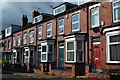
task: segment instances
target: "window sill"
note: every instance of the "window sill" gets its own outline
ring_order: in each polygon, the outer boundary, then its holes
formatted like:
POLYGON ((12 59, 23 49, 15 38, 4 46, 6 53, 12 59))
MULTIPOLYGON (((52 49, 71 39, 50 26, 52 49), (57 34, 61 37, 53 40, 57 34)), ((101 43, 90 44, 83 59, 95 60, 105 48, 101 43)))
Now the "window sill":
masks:
POLYGON ((101 26, 97 26, 95 27, 91 27, 90 30, 101 28, 101 26))
POLYGON ((65 34, 63 33, 62 33, 57 36, 63 36, 65 34))
POLYGON ((78 64, 82 63, 83 64, 85 62, 65 62, 65 64, 78 64))

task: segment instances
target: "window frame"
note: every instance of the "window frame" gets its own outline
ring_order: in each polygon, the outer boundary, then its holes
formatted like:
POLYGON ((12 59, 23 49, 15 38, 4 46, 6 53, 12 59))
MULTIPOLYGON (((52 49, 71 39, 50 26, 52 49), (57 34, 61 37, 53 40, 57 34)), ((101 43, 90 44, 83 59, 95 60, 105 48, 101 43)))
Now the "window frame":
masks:
POLYGON ((100 26, 100 18, 99 7, 97 6, 91 9, 91 24, 92 28, 96 28, 96 27, 100 26), (98 24, 93 26, 92 23, 92 16, 98 14, 98 24), (97 7, 98 11, 99 12, 93 13, 92 14, 92 10, 96 9, 97 7))
POLYGON ((16 37, 18 38, 17 45, 20 46, 21 44, 21 35, 20 34, 16 37))
POLYGON ((61 27, 59 24, 59 35, 64 34, 64 18, 60 19, 59 18, 59 23, 60 25, 60 21, 63 20, 63 25, 61 27), (63 26, 63 32, 60 32, 60 28, 62 28, 63 26))
POLYGON ((106 36, 107 40, 106 38, 106 56, 107 54, 106 62, 109 63, 120 63, 120 61, 110 61, 110 45, 115 45, 113 44, 117 45, 115 44, 120 44, 120 42, 114 42, 110 43, 110 37, 113 36, 120 35, 120 33, 117 32, 119 31, 115 31, 113 32, 107 33, 106 36))
POLYGON ((37 23, 41 21, 43 17, 42 15, 37 15, 39 16, 34 17, 34 19, 33 23, 37 23), (34 20, 36 19, 39 21, 34 20), (39 18, 40 20, 38 20, 39 18), (40 18, 41 16, 41 19, 40 18))
POLYGON ((80 29, 80 13, 78 12, 72 15, 72 21, 74 16, 78 15, 78 21, 74 22, 72 22, 72 32, 79 31, 80 29), (73 24, 75 24, 78 23, 78 29, 74 29, 73 31, 73 24))
POLYGON ((11 40, 8 40, 8 49, 11 49, 11 40))
POLYGON ((42 39, 42 26, 41 25, 39 26, 38 27, 38 39, 42 39), (39 32, 39 28, 41 28, 41 32, 39 32), (39 36, 40 34, 41 36, 40 38, 39 36))
POLYGON ((114 22, 119 22, 120 20, 120 19, 116 20, 114 20, 114 9, 116 8, 120 8, 120 5, 116 7, 114 7, 114 3, 119 2, 120 2, 119 0, 115 1, 112 2, 113 16, 113 22, 116 23, 114 22))
POLYGON ((47 45, 42 45, 41 48, 41 62, 47 62, 47 57, 48 59, 47 55, 47 51, 48 49, 47 45), (42 52, 43 46, 46 46, 46 52, 42 52), (42 55, 46 55, 46 60, 43 60, 43 59, 42 55))
POLYGON ((34 43, 34 30, 32 30, 29 32, 30 35, 29 35, 29 43, 34 43), (32 33, 32 36, 31 36, 31 33, 32 33), (33 39, 33 40, 32 39, 33 39), (31 40, 32 40, 32 41, 31 40))
POLYGON ((13 37, 13 46, 16 46, 16 37, 13 37))
POLYGON ((61 13, 65 11, 66 9, 66 5, 62 5, 54 9, 54 15, 60 14, 61 13), (56 10, 57 10, 62 7, 63 7, 65 7, 63 8, 65 9, 60 12, 57 12, 56 14, 56 10))
POLYGON ((11 29, 13 28, 9 27, 5 29, 5 35, 6 37, 10 35, 11 35, 12 30, 11 29), (10 32, 8 34, 8 29, 10 29, 10 32))
POLYGON ((26 44, 27 42, 27 32, 24 32, 23 37, 23 44, 26 44), (25 35, 26 35, 26 36, 25 37, 25 35))
POLYGON ((48 22, 50 23, 47 23, 47 37, 51 37, 52 35, 52 22, 48 22), (51 29, 48 29, 48 25, 51 25, 51 29), (51 31, 51 35, 48 35, 48 32, 51 31))

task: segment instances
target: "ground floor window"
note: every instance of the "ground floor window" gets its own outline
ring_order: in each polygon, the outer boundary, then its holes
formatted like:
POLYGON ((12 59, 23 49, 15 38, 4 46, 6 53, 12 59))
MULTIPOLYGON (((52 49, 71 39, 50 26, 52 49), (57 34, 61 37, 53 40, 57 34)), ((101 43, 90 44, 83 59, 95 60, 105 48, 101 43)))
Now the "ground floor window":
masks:
POLYGON ((41 55, 41 62, 49 62, 53 61, 53 57, 54 49, 54 45, 44 45, 42 46, 41 55))
POLYGON ((29 64, 29 52, 27 51, 25 51, 24 56, 24 62, 25 64, 29 64))
POLYGON ((20 62, 20 56, 19 52, 15 52, 14 54, 13 52, 13 64, 19 64, 20 62))
POLYGON ((112 34, 107 34, 107 62, 110 63, 120 63, 120 34, 117 33, 117 34, 110 33, 112 34))
POLYGON ((77 41, 76 40, 70 41, 68 40, 66 43, 66 62, 83 62, 84 60, 84 41, 83 40, 77 41))

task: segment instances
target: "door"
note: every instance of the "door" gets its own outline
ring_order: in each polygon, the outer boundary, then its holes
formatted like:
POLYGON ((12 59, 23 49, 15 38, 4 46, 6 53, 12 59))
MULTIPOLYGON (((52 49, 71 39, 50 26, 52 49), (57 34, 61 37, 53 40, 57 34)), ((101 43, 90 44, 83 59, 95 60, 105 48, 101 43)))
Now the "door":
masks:
POLYGON ((58 68, 62 69, 64 66, 64 46, 59 46, 59 50, 58 61, 58 68))
POLYGON ((94 50, 94 64, 95 68, 100 68, 100 43, 98 44, 93 44, 94 50))
POLYGON ((41 50, 39 50, 38 53, 38 65, 40 65, 41 59, 41 50))

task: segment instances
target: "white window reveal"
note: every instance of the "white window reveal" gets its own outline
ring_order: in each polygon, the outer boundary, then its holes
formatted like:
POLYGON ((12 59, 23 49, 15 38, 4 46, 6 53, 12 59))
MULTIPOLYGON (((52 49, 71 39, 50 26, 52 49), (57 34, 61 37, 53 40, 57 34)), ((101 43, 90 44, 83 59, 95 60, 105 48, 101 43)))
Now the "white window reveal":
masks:
POLYGON ((91 22, 92 28, 100 26, 99 25, 99 7, 97 7, 92 9, 91 10, 91 22))
POLYGON ((59 22, 59 34, 63 34, 64 32, 64 19, 60 19, 59 22))
POLYGON ((48 23, 47 26, 47 37, 51 37, 52 35, 52 23, 48 23))
POLYGON ((119 35, 117 31, 116 33, 108 33, 107 36, 107 62, 110 63, 120 63, 120 33, 119 35))
POLYGON ((42 47, 41 58, 41 62, 47 62, 47 46, 45 45, 43 46, 42 47))
POLYGON ((34 22, 32 23, 36 23, 41 21, 42 19, 42 15, 38 15, 40 16, 36 16, 34 19, 34 22))
POLYGON ((72 16, 72 31, 78 31, 80 28, 79 20, 80 22, 79 14, 75 14, 73 15, 72 16))
POLYGON ((66 62, 71 63, 80 62, 84 62, 84 36, 78 36, 80 37, 67 38, 66 41, 66 62))
POLYGON ((33 43, 34 41, 34 30, 30 31, 30 43, 33 43))
POLYGON ((54 9, 54 15, 60 14, 61 13, 65 11, 66 7, 67 6, 63 5, 54 9))
POLYGON ((26 31, 23 35, 23 44, 26 44, 27 39, 27 35, 26 31))
POLYGON ((116 0, 118 1, 113 2, 113 21, 116 22, 120 21, 120 0, 116 0))
POLYGON ((20 46, 21 42, 21 35, 18 35, 18 46, 20 46))
POLYGON ((38 39, 41 39, 42 37, 42 26, 39 26, 38 29, 38 39))

